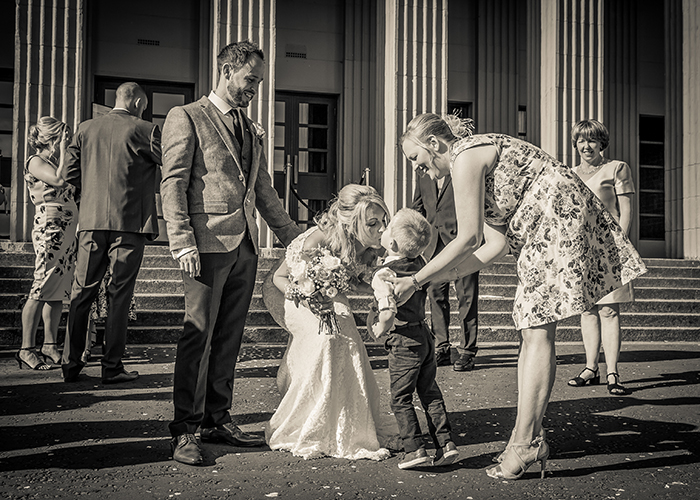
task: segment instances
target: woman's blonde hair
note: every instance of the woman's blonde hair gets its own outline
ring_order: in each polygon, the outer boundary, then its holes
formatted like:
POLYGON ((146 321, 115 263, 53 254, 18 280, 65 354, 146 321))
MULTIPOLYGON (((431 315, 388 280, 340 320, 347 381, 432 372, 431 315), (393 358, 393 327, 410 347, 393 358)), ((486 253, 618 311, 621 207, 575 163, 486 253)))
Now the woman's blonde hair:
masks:
POLYGON ((28 143, 37 153, 51 148, 62 139, 65 130, 70 138, 70 127, 63 122, 55 118, 48 116, 40 117, 36 124, 29 126, 28 143))
POLYGON ((336 198, 332 201, 327 211, 315 218, 317 225, 324 233, 330 249, 346 264, 357 264, 357 258, 355 246, 356 240, 362 242, 368 238, 369 231, 366 225, 369 209, 373 206, 377 206, 385 212, 387 220, 380 223, 388 223, 389 211, 384 201, 377 191, 372 186, 353 184, 348 184, 339 191, 336 198))
POLYGON ((425 145, 428 137, 433 135, 448 142, 453 140, 471 136, 474 131, 473 119, 463 119, 455 115, 445 115, 441 116, 433 113, 424 113, 413 118, 409 123, 404 133, 401 137, 399 144, 401 146, 406 139, 410 138, 420 145, 425 145))

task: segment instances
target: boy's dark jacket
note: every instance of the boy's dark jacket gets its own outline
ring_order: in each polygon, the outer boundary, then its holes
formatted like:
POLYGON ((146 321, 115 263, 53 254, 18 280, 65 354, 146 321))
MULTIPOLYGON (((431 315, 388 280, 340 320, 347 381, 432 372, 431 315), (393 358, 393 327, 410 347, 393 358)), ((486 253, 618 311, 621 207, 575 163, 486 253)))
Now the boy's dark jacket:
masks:
MULTIPOLYGON (((384 344, 390 346, 401 346, 408 347, 424 344, 432 334, 425 321, 425 307, 427 295, 427 284, 419 290, 415 291, 408 301, 397 307, 396 319, 408 324, 395 327, 384 344)), ((388 268, 394 271, 398 277, 407 277, 416 273, 426 265, 425 259, 421 256, 412 259, 405 257, 392 261, 378 268, 388 268)))

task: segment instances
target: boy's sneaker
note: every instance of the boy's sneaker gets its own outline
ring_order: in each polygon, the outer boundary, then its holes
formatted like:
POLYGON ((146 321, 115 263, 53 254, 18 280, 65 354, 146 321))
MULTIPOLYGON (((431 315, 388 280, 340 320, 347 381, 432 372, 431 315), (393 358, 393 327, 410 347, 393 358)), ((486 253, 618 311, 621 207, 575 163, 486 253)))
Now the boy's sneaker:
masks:
POLYGON ((453 463, 457 460, 459 456, 459 452, 456 446, 453 442, 450 441, 445 444, 445 446, 437 449, 433 462, 433 466, 442 466, 449 465, 453 463))
POLYGON ((397 466, 401 469, 407 469, 423 465, 429 464, 430 458, 427 454, 425 448, 420 448, 411 453, 406 453, 397 466))

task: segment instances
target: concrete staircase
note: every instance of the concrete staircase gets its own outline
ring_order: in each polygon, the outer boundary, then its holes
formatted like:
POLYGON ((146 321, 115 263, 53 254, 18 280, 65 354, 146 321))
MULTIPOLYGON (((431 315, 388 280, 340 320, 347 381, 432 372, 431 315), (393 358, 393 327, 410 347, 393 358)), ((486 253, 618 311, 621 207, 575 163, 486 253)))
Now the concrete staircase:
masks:
MULTIPOLYGON (((645 259, 650 272, 635 282, 636 303, 622 306, 622 328, 624 340, 652 341, 696 341, 700 339, 700 261, 662 259, 645 259)), ((137 320, 129 324, 128 343, 176 343, 182 328, 184 301, 180 273, 165 246, 152 245, 147 247, 135 292, 137 320)), ((18 346, 21 341, 21 308, 24 295, 29 291, 32 280, 34 257, 31 244, 1 242, 0 247, 0 346, 18 346)), ((480 273, 480 300, 479 305, 480 341, 514 341, 519 338, 511 320, 512 302, 516 288, 515 265, 513 258, 508 257, 480 273)), ((264 305, 261 294, 262 280, 275 261, 283 255, 282 249, 264 249, 259 263, 258 280, 247 323, 244 342, 287 343, 287 333, 276 324, 264 305)), ((559 341, 580 341, 579 318, 571 318, 560 323, 557 335, 559 341)), ((369 296, 352 296, 351 301, 358 325, 363 331, 370 300, 369 296)), ((452 328, 457 328, 456 303, 453 298, 452 328)), ((63 314, 60 335, 63 339, 67 313, 63 314)), ((40 328, 38 344, 42 335, 40 328)))

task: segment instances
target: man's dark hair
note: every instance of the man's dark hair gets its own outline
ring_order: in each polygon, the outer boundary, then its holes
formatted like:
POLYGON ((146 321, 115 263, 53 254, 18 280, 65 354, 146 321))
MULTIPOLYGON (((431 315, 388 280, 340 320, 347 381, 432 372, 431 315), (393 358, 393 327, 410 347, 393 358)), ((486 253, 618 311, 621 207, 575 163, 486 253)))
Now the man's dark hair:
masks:
POLYGON ((217 57, 217 68, 218 74, 221 74, 222 66, 227 63, 231 64, 234 71, 240 70, 248 61, 253 54, 257 55, 264 61, 264 53, 255 42, 248 40, 229 44, 221 50, 217 57))

